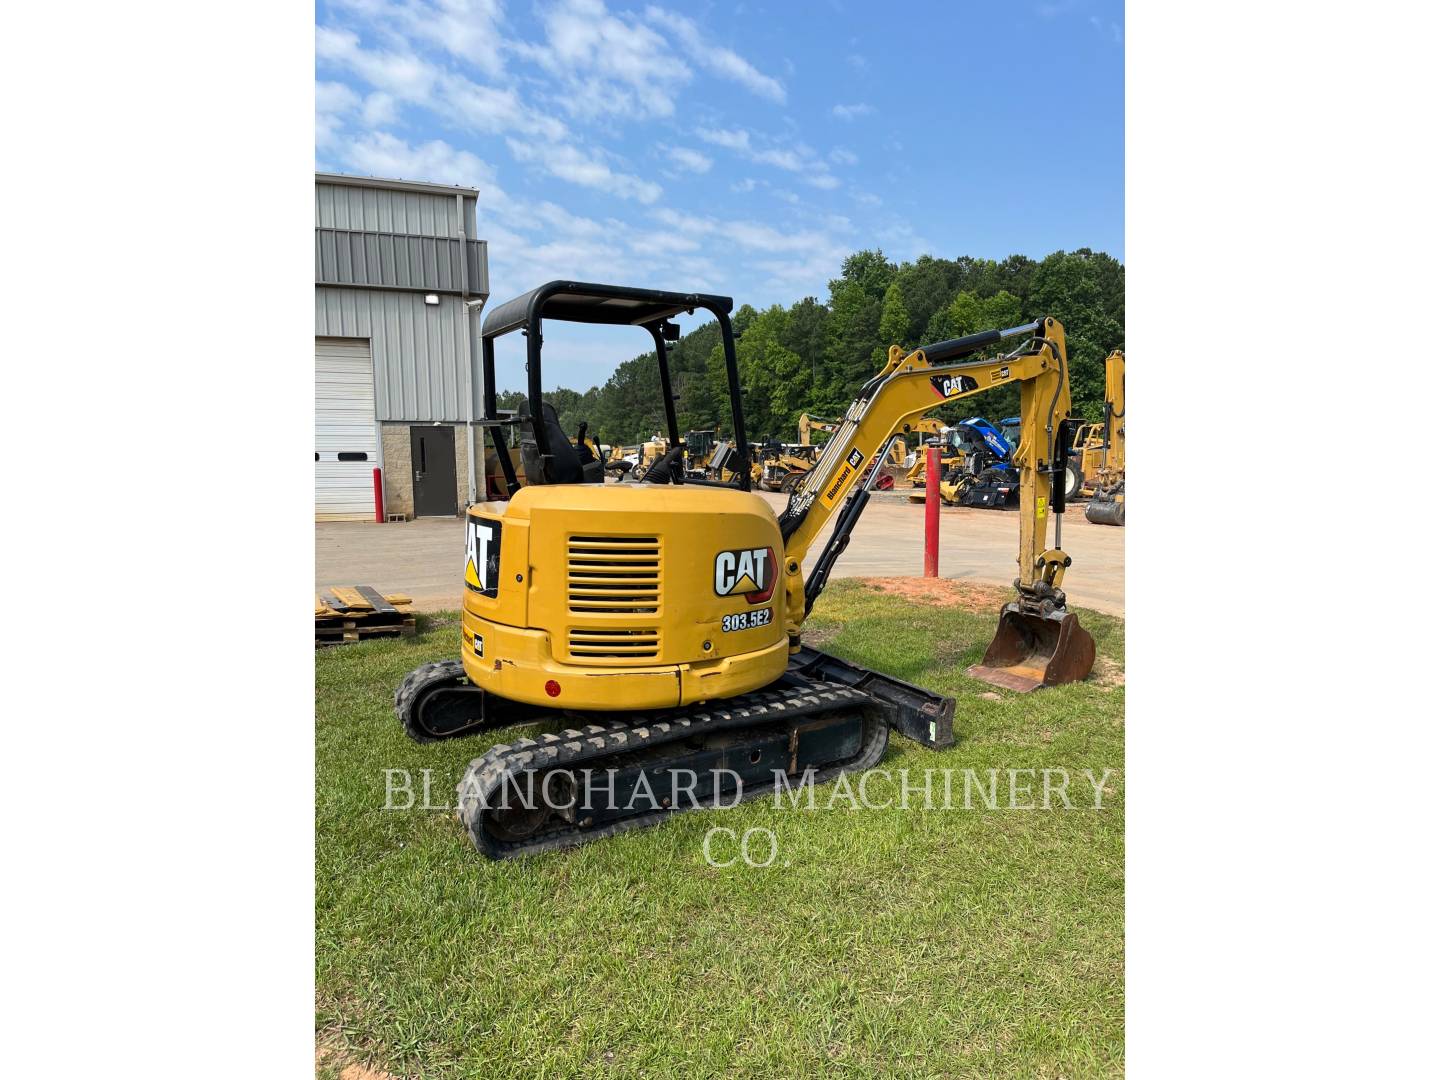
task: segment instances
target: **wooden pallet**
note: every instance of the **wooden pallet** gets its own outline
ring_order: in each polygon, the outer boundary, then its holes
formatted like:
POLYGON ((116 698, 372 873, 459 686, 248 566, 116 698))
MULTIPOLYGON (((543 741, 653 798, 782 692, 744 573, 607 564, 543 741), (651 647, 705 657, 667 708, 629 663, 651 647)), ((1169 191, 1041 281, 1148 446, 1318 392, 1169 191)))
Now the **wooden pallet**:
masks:
POLYGON ((401 594, 382 595, 369 586, 333 586, 316 595, 315 614, 315 630, 316 648, 385 637, 408 637, 416 634, 416 618, 407 610, 412 598, 401 594))

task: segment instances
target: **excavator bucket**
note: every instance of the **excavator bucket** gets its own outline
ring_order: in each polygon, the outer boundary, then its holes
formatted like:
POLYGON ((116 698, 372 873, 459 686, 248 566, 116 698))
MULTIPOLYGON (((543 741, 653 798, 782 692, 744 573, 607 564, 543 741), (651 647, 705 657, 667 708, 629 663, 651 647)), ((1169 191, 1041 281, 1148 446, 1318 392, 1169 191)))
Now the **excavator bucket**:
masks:
POLYGON ((966 673, 990 684, 1022 692, 1083 680, 1093 668, 1096 650, 1093 637, 1081 627, 1075 614, 1063 611, 1043 615, 1022 611, 1017 603, 1008 603, 1002 609, 998 628, 980 664, 971 666, 966 673))
POLYGON ((1111 492, 1103 491, 1097 493, 1088 504, 1085 511, 1085 518, 1092 523, 1119 526, 1125 526, 1125 504, 1123 492, 1117 496, 1111 492))

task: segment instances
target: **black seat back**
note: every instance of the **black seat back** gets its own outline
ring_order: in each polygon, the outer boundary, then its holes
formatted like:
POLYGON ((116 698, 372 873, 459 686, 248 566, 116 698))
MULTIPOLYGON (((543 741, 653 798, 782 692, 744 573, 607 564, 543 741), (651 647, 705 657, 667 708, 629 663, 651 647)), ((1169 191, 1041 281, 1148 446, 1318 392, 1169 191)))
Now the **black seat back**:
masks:
POLYGON ((569 484, 585 482, 584 470, 576 450, 559 424, 555 408, 548 402, 541 402, 543 420, 551 459, 548 476, 543 468, 534 434, 535 419, 530 412, 528 400, 520 402, 518 415, 522 423, 522 433, 520 442, 521 458, 527 484, 569 484))

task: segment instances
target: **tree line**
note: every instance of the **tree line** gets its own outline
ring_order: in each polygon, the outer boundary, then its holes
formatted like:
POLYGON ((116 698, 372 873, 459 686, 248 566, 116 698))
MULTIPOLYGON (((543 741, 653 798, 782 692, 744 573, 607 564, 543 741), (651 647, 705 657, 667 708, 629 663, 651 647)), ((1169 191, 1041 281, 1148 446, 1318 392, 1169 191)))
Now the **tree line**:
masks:
MULTIPOLYGON (((911 348, 991 328, 1008 328, 1047 314, 1060 320, 1066 331, 1074 412, 1092 420, 1100 419, 1103 401, 1103 359, 1112 349, 1124 347, 1124 265, 1108 254, 1083 248, 1035 260, 1018 254, 1001 261, 963 257, 951 260, 927 256, 896 265, 879 250, 864 250, 847 257, 824 302, 809 296, 786 308, 777 305, 761 310, 743 304, 732 316, 748 437, 794 442, 799 414, 833 418, 843 413, 863 385, 882 366, 892 343, 911 348)), ((621 363, 606 384, 581 392, 563 387, 545 392, 566 432, 573 435, 583 419, 600 442, 631 444, 665 431, 658 367, 653 350, 621 363)), ((712 319, 670 346, 672 381, 680 431, 716 428, 729 435, 730 413, 719 327, 712 319)), ((1018 412, 1019 387, 1009 385, 934 411, 948 422, 976 414, 995 420, 1018 412)), ((513 390, 497 395, 500 408, 515 409, 525 394, 513 390)))

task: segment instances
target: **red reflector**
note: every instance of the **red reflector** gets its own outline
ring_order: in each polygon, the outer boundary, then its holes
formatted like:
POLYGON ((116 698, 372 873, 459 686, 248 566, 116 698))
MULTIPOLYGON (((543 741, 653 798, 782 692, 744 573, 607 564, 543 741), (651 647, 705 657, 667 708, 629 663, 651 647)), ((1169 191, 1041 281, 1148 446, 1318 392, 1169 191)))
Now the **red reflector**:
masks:
POLYGON ((554 680, 550 680, 546 682, 544 689, 548 696, 554 697, 558 697, 561 691, 561 688, 558 682, 554 680))

